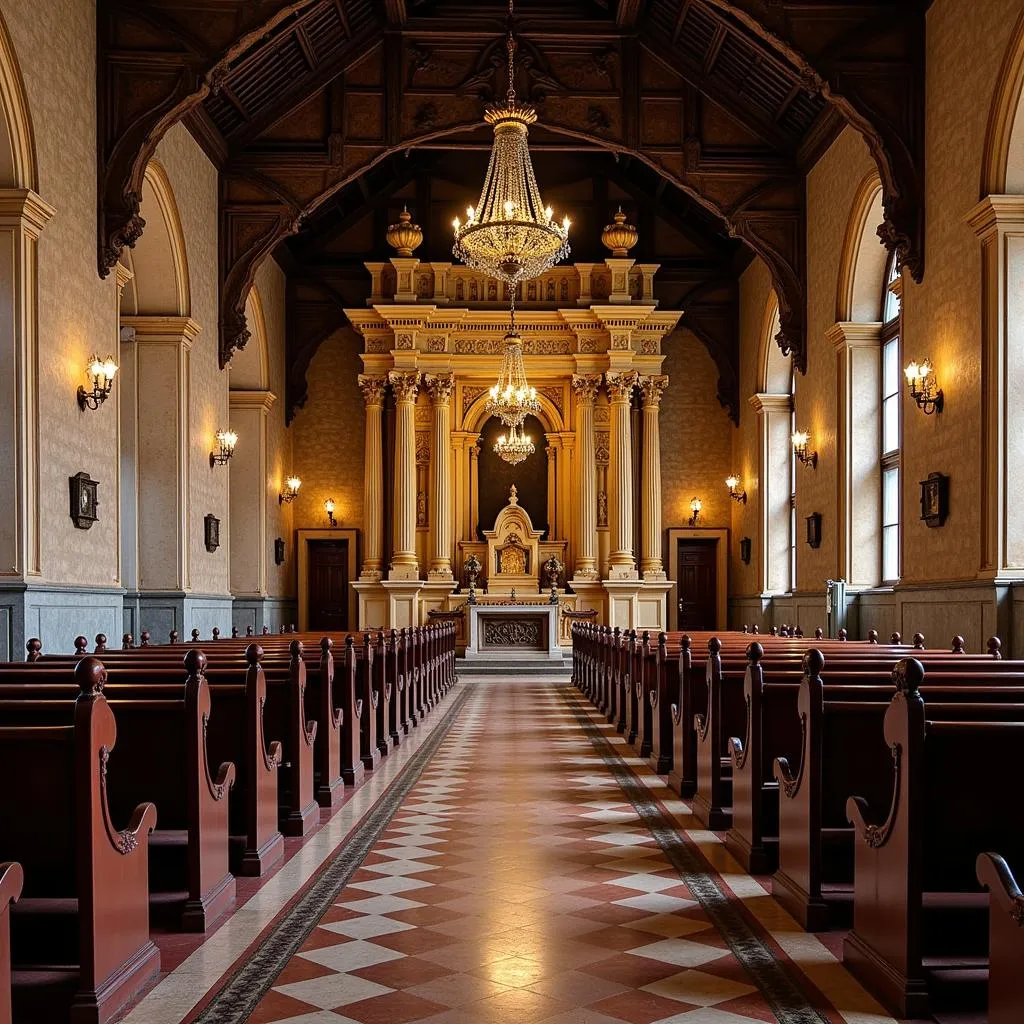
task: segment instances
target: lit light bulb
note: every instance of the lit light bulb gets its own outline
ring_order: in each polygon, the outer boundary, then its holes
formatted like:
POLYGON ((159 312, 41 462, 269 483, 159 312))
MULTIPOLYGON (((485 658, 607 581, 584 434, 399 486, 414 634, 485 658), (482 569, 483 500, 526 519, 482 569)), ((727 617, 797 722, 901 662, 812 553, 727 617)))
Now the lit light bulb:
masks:
POLYGON ((545 211, 546 220, 549 224, 553 218, 553 212, 552 207, 548 206, 545 211))
POLYGON ((334 513, 336 508, 336 504, 334 500, 329 498, 324 503, 324 509, 329 515, 334 513))
POLYGON ((118 369, 117 364, 113 361, 112 357, 108 357, 102 365, 102 374, 107 382, 111 382, 114 378, 118 369))
POLYGON ((507 219, 512 219, 515 211, 515 203, 511 200, 506 200, 504 204, 504 211, 507 219))
POLYGON ((731 476, 726 479, 726 483, 730 490, 734 490, 737 486, 739 482, 737 476, 731 476))
POLYGON ((798 449, 806 448, 809 441, 809 435, 805 432, 800 431, 792 433, 792 442, 794 447, 798 449))
POLYGON ((467 216, 470 223, 475 219, 475 211, 473 206, 469 206, 467 209, 467 216))
POLYGON ((912 383, 922 376, 921 372, 922 368, 917 363, 912 361, 905 369, 905 374, 908 380, 912 383))
POLYGON ((690 507, 691 511, 695 513, 699 513, 702 509, 702 503, 700 499, 694 496, 690 503, 690 507))
POLYGON ((461 226, 460 219, 456 216, 453 221, 453 226, 456 233, 460 232, 461 226))
POLYGON ((286 482, 286 485, 290 494, 297 494, 301 487, 301 479, 296 477, 289 477, 286 482))
POLYGON ((568 232, 569 228, 570 228, 571 224, 570 218, 566 215, 563 220, 562 225, 564 231, 568 232))

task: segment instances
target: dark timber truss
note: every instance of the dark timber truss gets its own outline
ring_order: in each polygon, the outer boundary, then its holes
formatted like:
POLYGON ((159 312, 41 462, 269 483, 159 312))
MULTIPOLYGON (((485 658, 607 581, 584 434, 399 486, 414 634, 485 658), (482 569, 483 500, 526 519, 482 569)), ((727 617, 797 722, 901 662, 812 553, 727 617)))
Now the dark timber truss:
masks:
MULTIPOLYGON (((670 219, 689 203, 703 209, 765 261, 780 303, 780 345, 805 370, 805 170, 846 122, 862 134, 877 162, 884 189, 883 240, 916 280, 923 275, 924 20, 927 0, 518 0, 517 14, 522 56, 518 91, 538 106, 545 138, 572 149, 617 153, 624 187, 649 205, 656 192, 670 219), (665 204, 668 194, 685 196, 686 203, 665 204)), ((166 130, 183 119, 220 169, 221 361, 249 338, 243 309, 258 263, 315 218, 352 184, 372 198, 374 169, 431 144, 479 140, 482 109, 502 86, 506 0, 98 0, 99 68, 99 269, 105 275, 145 228, 138 212, 145 166, 166 130)), ((687 320, 717 358, 723 402, 735 408, 735 324, 714 311, 701 313, 701 298, 720 269, 712 258, 708 278, 686 291, 687 320)), ((323 277, 318 284, 327 305, 336 286, 323 277)), ((337 317, 318 320, 317 335, 337 317)))

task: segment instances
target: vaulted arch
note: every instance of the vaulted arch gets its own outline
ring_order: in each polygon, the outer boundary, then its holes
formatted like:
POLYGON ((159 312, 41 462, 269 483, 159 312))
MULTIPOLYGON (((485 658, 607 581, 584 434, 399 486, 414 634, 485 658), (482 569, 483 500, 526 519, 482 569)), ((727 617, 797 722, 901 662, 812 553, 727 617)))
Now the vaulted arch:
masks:
POLYGON ((1024 94, 1024 12, 1017 21, 998 77, 989 119, 982 169, 981 196, 1024 193, 1024 105, 1021 101, 1024 94))
POLYGON ((884 220, 882 184, 877 172, 871 172, 861 183, 855 196, 845 236, 836 291, 837 309, 836 322, 881 322, 883 314, 883 298, 888 252, 879 240, 876 229, 884 220))
POLYGON ((23 81, 14 48, 1 12, 0 15, 0 187, 29 189, 39 192, 39 186, 33 128, 23 81))

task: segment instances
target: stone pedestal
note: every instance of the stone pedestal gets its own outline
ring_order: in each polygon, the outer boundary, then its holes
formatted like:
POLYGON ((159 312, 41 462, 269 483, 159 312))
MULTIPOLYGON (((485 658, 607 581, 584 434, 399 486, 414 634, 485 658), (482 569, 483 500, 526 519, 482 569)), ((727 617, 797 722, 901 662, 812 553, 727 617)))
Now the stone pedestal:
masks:
POLYGON ((389 627, 389 601, 388 592, 379 580, 361 580, 352 584, 358 596, 358 629, 364 629, 378 627, 382 628, 389 627))
POLYGON ((609 579, 602 583, 607 596, 607 611, 606 624, 611 627, 626 630, 639 628, 639 595, 644 585, 638 580, 619 580, 609 579))
POLYGON ((379 584, 387 596, 388 608, 387 627, 394 629, 421 625, 420 606, 420 594, 426 584, 419 580, 388 580, 379 584))
POLYGON ((446 611, 449 597, 455 591, 457 584, 454 579, 442 580, 430 579, 423 584, 419 599, 421 618, 425 624, 429 621, 428 614, 431 610, 438 611, 446 611))

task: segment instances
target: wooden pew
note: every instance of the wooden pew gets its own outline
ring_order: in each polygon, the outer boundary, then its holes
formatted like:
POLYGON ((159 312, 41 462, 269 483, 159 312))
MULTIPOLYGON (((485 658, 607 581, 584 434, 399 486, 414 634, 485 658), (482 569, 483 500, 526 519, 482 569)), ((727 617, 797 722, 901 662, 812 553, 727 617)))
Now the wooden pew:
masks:
POLYGON ((1024 858, 1024 832, 1019 795, 1000 783, 1019 777, 1020 745, 1024 737, 1024 707, 1017 705, 925 705, 920 690, 925 671, 921 662, 908 658, 894 675, 897 691, 885 716, 883 734, 891 752, 893 780, 888 806, 872 807, 856 795, 847 801, 847 817, 856 830, 854 924, 844 943, 844 963, 891 1012, 900 1017, 924 1017, 936 1003, 983 998, 988 966, 987 898, 978 885, 975 867, 977 850, 1001 849, 1012 859, 1024 858))
MULTIPOLYGON (((211 717, 211 695, 204 673, 206 658, 195 648, 185 655, 185 685, 160 686, 158 691, 142 695, 138 688, 106 681, 105 696, 120 725, 120 741, 109 762, 117 782, 107 794, 114 818, 128 817, 136 805, 152 801, 160 812, 161 828, 153 832, 148 843, 151 916, 169 927, 204 932, 223 914, 235 899, 235 880, 229 869, 228 798, 236 777, 235 764, 226 761, 214 773, 207 750, 207 734, 211 717)), ((51 724, 55 716, 59 719, 76 692, 70 664, 31 669, 28 683, 12 683, 9 671, 0 672, 0 724, 24 727, 51 724)))
POLYGON ((989 939, 988 1024, 1019 1024, 1024 1006, 1024 972, 1020 969, 1024 961, 1024 898, 1005 859, 996 853, 980 853, 976 863, 977 881, 990 892, 989 905, 989 939))
POLYGON ((0 1024, 12 1024, 11 989, 10 905, 18 900, 22 892, 24 877, 20 864, 8 862, 0 865, 0 1024))
POLYGON ((18 784, 0 788, 0 813, 5 823, 1 855, 16 858, 25 868, 25 888, 10 914, 14 1021, 69 1021, 73 1024, 102 1024, 110 1019, 159 972, 160 954, 148 935, 148 842, 156 823, 156 810, 150 802, 136 807, 126 828, 118 831, 107 803, 108 761, 116 747, 117 731, 114 716, 103 696, 105 673, 100 661, 86 657, 74 669, 79 698, 65 705, 64 724, 32 727, 0 726, 0 740, 9 764, 18 768, 18 784))

